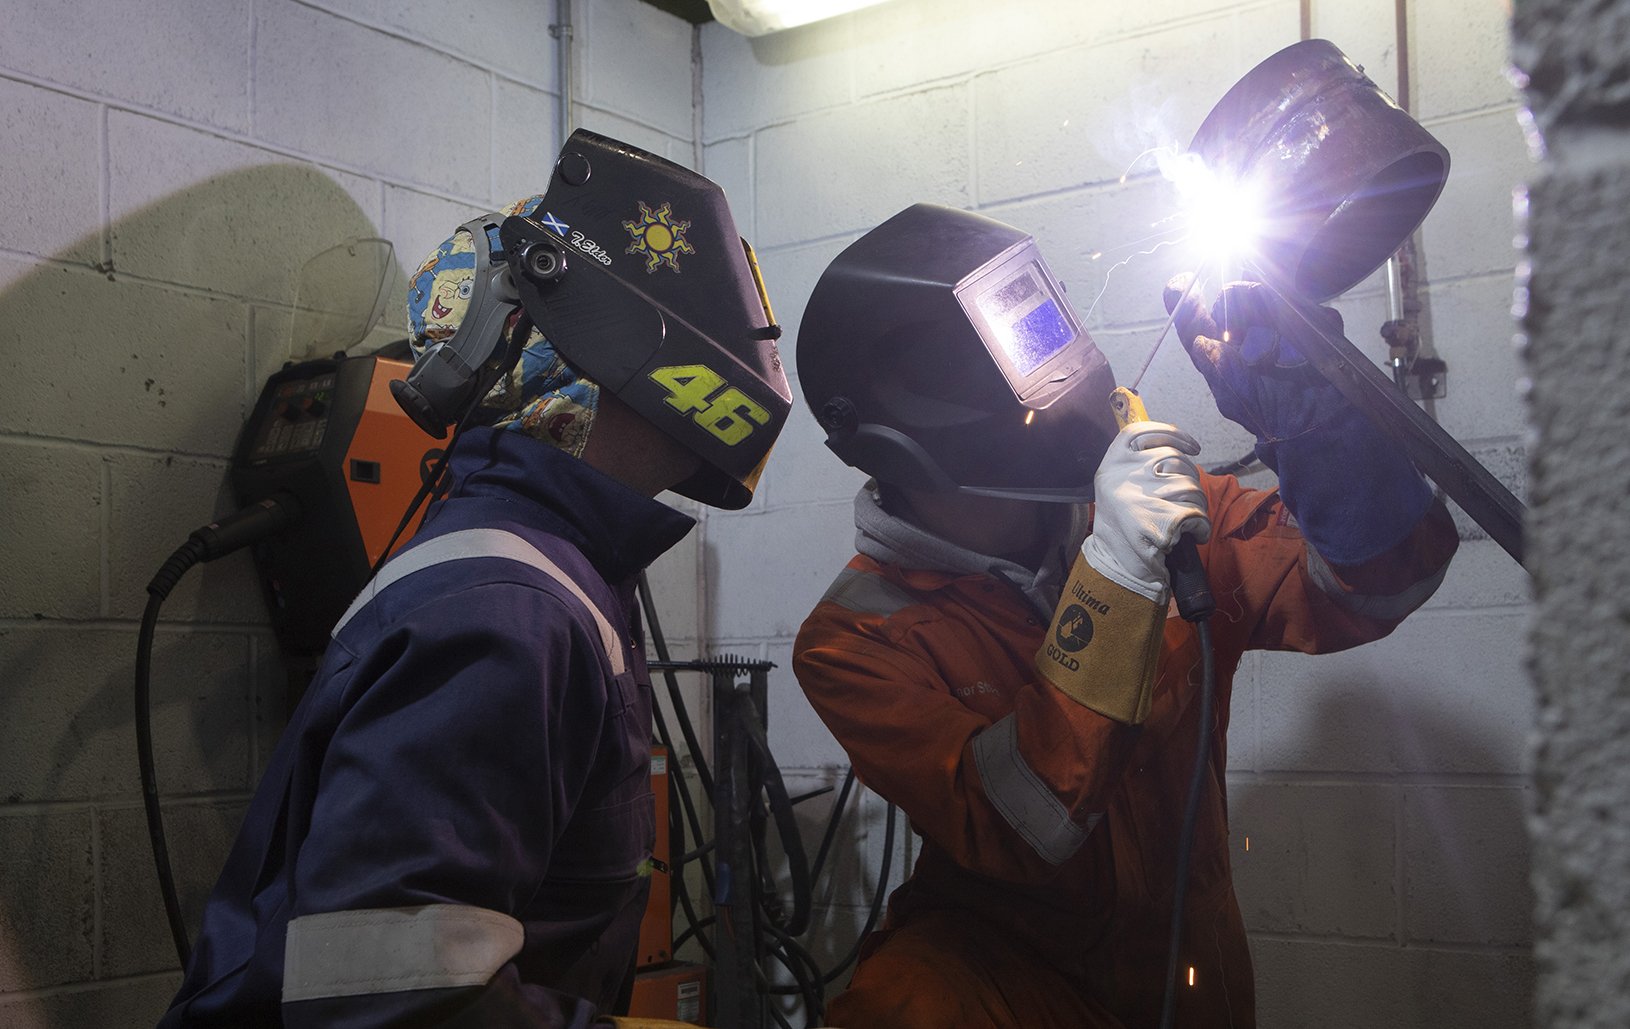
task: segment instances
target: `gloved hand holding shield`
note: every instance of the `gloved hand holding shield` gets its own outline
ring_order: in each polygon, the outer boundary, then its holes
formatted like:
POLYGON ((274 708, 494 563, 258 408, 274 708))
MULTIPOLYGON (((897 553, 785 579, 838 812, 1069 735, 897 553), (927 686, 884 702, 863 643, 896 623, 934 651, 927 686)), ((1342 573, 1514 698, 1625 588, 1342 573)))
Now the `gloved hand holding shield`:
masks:
MULTIPOLYGON (((1280 492, 1305 537, 1330 563, 1354 564, 1373 558, 1401 542, 1422 518, 1432 502, 1432 491, 1399 446, 1359 411, 1303 357, 1297 331, 1307 331, 1270 287, 1250 281, 1226 286, 1208 312, 1198 290, 1183 300, 1190 279, 1181 275, 1166 284, 1164 298, 1169 312, 1182 300, 1174 325, 1196 368, 1205 376, 1221 413, 1257 436, 1256 455, 1280 477, 1280 492)), ((1341 333, 1341 315, 1330 308, 1319 308, 1333 333, 1341 333)))

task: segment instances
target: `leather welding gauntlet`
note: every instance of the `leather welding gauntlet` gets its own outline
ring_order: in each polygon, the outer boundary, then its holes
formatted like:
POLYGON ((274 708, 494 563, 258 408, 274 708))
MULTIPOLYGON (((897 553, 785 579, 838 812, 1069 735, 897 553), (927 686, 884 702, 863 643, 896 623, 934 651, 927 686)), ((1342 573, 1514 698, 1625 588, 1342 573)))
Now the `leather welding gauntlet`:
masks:
POLYGON ((1205 543, 1211 527, 1193 456, 1200 452, 1197 441, 1174 426, 1155 422, 1134 422, 1123 428, 1112 443, 1096 474, 1093 530, 1081 548, 1036 661, 1042 676, 1067 696, 1102 715, 1127 724, 1141 724, 1148 716, 1170 590, 1165 557, 1185 531, 1205 543))

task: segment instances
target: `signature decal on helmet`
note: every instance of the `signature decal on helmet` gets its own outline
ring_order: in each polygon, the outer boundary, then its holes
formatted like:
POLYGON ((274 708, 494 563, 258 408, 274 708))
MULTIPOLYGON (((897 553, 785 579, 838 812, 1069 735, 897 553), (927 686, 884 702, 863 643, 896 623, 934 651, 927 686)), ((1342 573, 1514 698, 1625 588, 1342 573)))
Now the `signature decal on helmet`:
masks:
POLYGON ((723 377, 703 364, 661 367, 651 372, 648 377, 669 391, 667 404, 682 414, 696 413, 692 416, 695 422, 728 446, 735 446, 750 436, 757 426, 766 425, 771 419, 769 412, 737 388, 729 385, 723 377))
POLYGON ((654 212, 642 200, 638 204, 641 217, 637 220, 624 221, 621 225, 631 233, 634 241, 624 253, 645 256, 647 274, 654 273, 663 262, 677 273, 681 270, 677 260, 678 253, 695 254, 695 249, 684 239, 683 232, 690 227, 690 221, 674 221, 670 203, 664 203, 654 212))

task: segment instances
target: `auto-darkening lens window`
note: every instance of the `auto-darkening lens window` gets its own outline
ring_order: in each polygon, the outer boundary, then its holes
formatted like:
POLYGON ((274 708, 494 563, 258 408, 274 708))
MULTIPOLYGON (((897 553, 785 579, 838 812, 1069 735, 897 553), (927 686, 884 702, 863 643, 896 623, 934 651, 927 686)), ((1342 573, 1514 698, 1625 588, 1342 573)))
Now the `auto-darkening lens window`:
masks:
POLYGON ((1075 334, 1034 264, 1029 264, 1018 273, 981 296, 977 304, 996 337, 997 343, 1007 355, 1020 375, 1028 375, 1073 341, 1075 334))

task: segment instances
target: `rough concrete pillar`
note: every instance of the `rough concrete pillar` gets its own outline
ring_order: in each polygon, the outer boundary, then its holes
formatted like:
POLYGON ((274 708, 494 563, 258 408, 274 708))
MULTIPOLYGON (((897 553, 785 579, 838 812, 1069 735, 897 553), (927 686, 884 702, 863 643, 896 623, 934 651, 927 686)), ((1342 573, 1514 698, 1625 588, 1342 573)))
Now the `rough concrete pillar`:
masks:
POLYGON ((1544 1028, 1630 1025, 1630 537, 1630 296, 1625 277, 1630 264, 1630 3, 1623 0, 1524 0, 1514 9, 1514 57, 1526 76, 1534 121, 1533 149, 1548 152, 1530 187, 1527 234, 1531 276, 1517 295, 1531 376, 1533 506, 1527 548, 1539 606, 1529 656, 1538 702, 1532 842, 1536 894, 1537 1024, 1544 1028))

